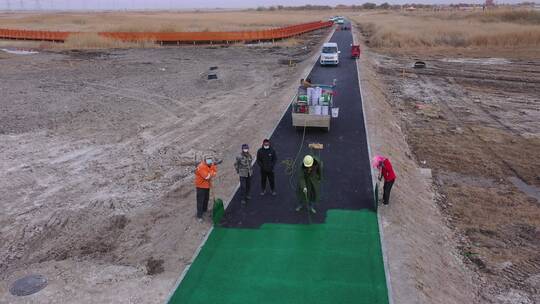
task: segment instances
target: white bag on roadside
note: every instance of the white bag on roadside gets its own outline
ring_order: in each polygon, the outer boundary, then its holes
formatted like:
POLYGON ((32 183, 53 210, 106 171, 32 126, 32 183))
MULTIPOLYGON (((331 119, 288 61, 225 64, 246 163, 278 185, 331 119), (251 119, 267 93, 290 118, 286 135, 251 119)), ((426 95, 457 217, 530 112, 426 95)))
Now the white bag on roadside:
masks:
POLYGON ((335 108, 331 108, 332 116, 332 118, 338 118, 339 112, 339 108, 337 107, 333 107, 335 108))

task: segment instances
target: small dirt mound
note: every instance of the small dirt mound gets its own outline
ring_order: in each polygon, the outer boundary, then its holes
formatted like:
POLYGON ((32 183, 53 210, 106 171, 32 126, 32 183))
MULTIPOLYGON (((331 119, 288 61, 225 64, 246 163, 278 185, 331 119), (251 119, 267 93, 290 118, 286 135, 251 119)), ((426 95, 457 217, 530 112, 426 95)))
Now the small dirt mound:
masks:
POLYGON ((152 257, 150 257, 147 261, 146 266, 147 274, 150 275, 155 275, 164 272, 164 265, 163 267, 164 261, 161 259, 155 259, 152 257))

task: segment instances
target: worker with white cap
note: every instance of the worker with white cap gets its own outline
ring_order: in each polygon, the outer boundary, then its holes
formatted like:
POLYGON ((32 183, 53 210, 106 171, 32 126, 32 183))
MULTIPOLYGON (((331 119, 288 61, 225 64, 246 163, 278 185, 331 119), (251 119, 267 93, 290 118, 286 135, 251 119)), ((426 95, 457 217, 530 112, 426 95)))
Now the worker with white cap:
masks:
POLYGON ((298 183, 297 196, 300 204, 297 206, 296 211, 300 211, 305 205, 311 213, 316 213, 315 207, 314 205, 320 200, 320 192, 321 186, 323 165, 321 160, 317 156, 306 155, 303 160, 300 170, 298 172, 298 183))
POLYGON ((244 205, 251 199, 250 193, 251 185, 251 178, 253 174, 252 164, 253 158, 249 152, 249 148, 248 144, 243 144, 241 148, 241 152, 239 156, 237 156, 236 161, 234 165, 236 171, 239 176, 240 180, 240 186, 241 204, 244 205))

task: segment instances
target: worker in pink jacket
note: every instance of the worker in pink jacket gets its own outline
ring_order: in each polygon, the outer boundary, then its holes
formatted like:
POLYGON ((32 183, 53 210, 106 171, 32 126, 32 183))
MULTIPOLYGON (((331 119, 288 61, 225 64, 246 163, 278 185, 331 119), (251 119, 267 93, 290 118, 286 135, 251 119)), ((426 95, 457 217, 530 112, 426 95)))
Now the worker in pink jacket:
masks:
POLYGON ((391 190, 396 178, 396 175, 394 171, 391 163, 389 159, 385 157, 382 157, 378 160, 377 167, 380 171, 379 182, 384 177, 383 196, 383 204, 388 205, 391 190))

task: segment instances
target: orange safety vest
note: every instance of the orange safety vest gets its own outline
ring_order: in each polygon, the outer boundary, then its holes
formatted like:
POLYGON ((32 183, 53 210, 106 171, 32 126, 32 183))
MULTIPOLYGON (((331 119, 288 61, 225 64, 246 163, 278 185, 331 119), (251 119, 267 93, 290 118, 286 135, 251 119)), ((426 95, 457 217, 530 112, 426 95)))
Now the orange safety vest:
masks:
POLYGON ((204 160, 197 167, 197 168, 195 172, 195 185, 197 188, 201 188, 208 189, 211 187, 211 178, 215 177, 217 174, 217 166, 213 164, 209 167, 204 160))

